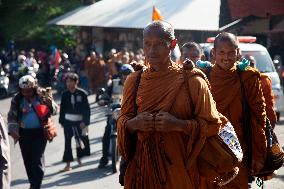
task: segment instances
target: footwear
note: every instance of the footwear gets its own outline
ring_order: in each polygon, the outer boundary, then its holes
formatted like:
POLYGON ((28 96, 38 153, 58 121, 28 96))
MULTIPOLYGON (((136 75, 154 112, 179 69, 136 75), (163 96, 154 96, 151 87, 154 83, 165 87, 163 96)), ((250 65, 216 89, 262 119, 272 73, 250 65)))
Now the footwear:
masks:
POLYGON ((72 170, 72 167, 68 166, 65 167, 65 168, 59 171, 60 172, 67 172, 72 170))
POLYGON ((105 167, 108 163, 108 159, 103 157, 100 159, 100 162, 98 168, 100 169, 105 167))
POLYGON ((82 164, 81 159, 77 159, 78 165, 79 167, 83 165, 82 164))

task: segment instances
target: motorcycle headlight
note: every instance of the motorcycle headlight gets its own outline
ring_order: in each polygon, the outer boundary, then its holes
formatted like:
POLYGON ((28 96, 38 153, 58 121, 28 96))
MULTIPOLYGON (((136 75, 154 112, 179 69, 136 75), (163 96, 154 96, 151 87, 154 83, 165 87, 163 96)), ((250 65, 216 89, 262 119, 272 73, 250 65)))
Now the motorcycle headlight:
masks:
POLYGON ((4 80, 1 79, 0 82, 2 85, 4 82, 4 80))
POLYGON ((120 108, 118 108, 114 110, 112 114, 112 116, 116 121, 120 115, 120 108))
POLYGON ((7 77, 5 77, 4 82, 5 84, 9 84, 9 78, 7 77))

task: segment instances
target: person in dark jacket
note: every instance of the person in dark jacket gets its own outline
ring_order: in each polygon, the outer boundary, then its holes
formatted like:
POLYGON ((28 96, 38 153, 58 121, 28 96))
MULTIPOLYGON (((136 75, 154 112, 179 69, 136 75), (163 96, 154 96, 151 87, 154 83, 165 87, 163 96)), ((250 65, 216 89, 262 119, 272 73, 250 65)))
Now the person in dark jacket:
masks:
POLYGON ((20 147, 24 162, 25 167, 30 185, 30 189, 40 189, 45 170, 44 155, 45 147, 46 149, 47 140, 44 136, 43 127, 41 124, 41 121, 36 111, 36 107, 39 105, 46 105, 48 108, 51 114, 55 114, 57 110, 57 104, 53 101, 52 94, 46 90, 38 87, 35 78, 29 75, 24 75, 26 76, 21 77, 19 81, 20 92, 15 95, 12 99, 10 109, 8 113, 8 125, 9 133, 13 138, 15 143, 19 142, 20 147))
POLYGON ((60 108, 60 112, 59 123, 63 126, 64 130, 65 144, 65 148, 63 156, 63 162, 66 162, 66 167, 61 171, 69 171, 72 169, 70 163, 73 159, 71 144, 71 140, 74 135, 76 143, 77 161, 80 167, 81 165, 81 159, 82 157, 90 155, 90 147, 88 135, 88 126, 90 123, 90 106, 87 98, 87 94, 84 90, 77 87, 79 80, 78 74, 73 73, 69 73, 66 78, 67 90, 62 94, 60 108))

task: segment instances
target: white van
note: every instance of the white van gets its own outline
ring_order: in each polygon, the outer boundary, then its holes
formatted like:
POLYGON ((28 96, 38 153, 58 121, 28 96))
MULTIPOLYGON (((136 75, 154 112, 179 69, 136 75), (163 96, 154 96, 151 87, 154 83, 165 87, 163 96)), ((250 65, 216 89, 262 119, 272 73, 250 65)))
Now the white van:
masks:
MULTIPOLYGON (((239 47, 243 56, 247 55, 247 54, 252 56, 255 58, 256 62, 256 66, 259 71, 264 74, 270 77, 272 81, 272 87, 274 95, 275 101, 275 111, 277 115, 277 118, 279 121, 280 117, 280 113, 284 111, 284 103, 283 88, 280 83, 280 79, 278 73, 277 73, 271 58, 266 48, 263 46, 259 44, 253 43, 244 43, 244 41, 247 42, 253 42, 257 39, 254 37, 238 37, 238 38, 240 42, 239 47)), ((210 60, 210 54, 211 50, 213 47, 213 43, 200 43, 202 44, 200 44, 204 51, 207 60, 210 60)), ((213 42, 212 41, 213 38, 210 38, 209 42, 213 42)))

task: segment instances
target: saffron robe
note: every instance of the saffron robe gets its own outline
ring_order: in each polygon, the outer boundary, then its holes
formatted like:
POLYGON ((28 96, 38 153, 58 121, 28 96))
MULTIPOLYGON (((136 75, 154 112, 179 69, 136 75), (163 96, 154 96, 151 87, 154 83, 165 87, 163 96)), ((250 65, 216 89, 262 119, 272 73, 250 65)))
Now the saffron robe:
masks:
POLYGON ((270 78, 266 75, 265 74, 261 74, 261 86, 265 100, 266 108, 266 112, 267 116, 274 127, 277 120, 276 114, 274 110, 275 101, 274 96, 272 89, 272 82, 270 78))
POLYGON ((124 88, 121 115, 117 121, 118 141, 119 150, 123 158, 129 161, 125 176, 125 189, 192 189, 203 188, 202 180, 199 175, 197 164, 197 157, 204 144, 206 137, 216 135, 222 123, 219 112, 217 112, 215 103, 210 92, 208 84, 203 77, 203 73, 196 69, 186 72, 188 80, 184 80, 182 68, 175 64, 166 71, 158 71, 158 72, 147 70, 142 74, 138 90, 136 100, 134 94, 138 72, 129 75, 125 83, 124 88), (138 107, 138 113, 146 112, 155 113, 161 111, 166 111, 179 119, 187 120, 188 125, 186 131, 182 132, 173 131, 171 132, 159 132, 155 131, 149 132, 137 132, 137 141, 136 143, 131 140, 131 136, 126 127, 126 122, 136 116, 134 111, 134 105, 135 99, 138 107), (131 154, 131 145, 135 145, 135 153, 131 154), (185 85, 189 85, 190 90, 187 89, 185 85))
MULTIPOLYGON (((213 97, 217 105, 217 110, 227 118, 233 125, 241 145, 244 155, 243 160, 239 166, 240 170, 238 176, 228 184, 221 188, 236 189, 241 189, 248 188, 248 183, 249 171, 246 162, 247 153, 246 142, 243 131, 243 118, 241 84, 236 66, 229 70, 224 70, 215 64, 213 67, 210 78, 211 90, 213 97)), ((255 69, 249 67, 247 70, 241 73, 244 84, 247 99, 251 113, 252 144, 252 155, 253 159, 263 165, 265 161, 266 155, 265 121, 266 117, 265 107, 265 103, 260 83, 260 73, 255 69)))

